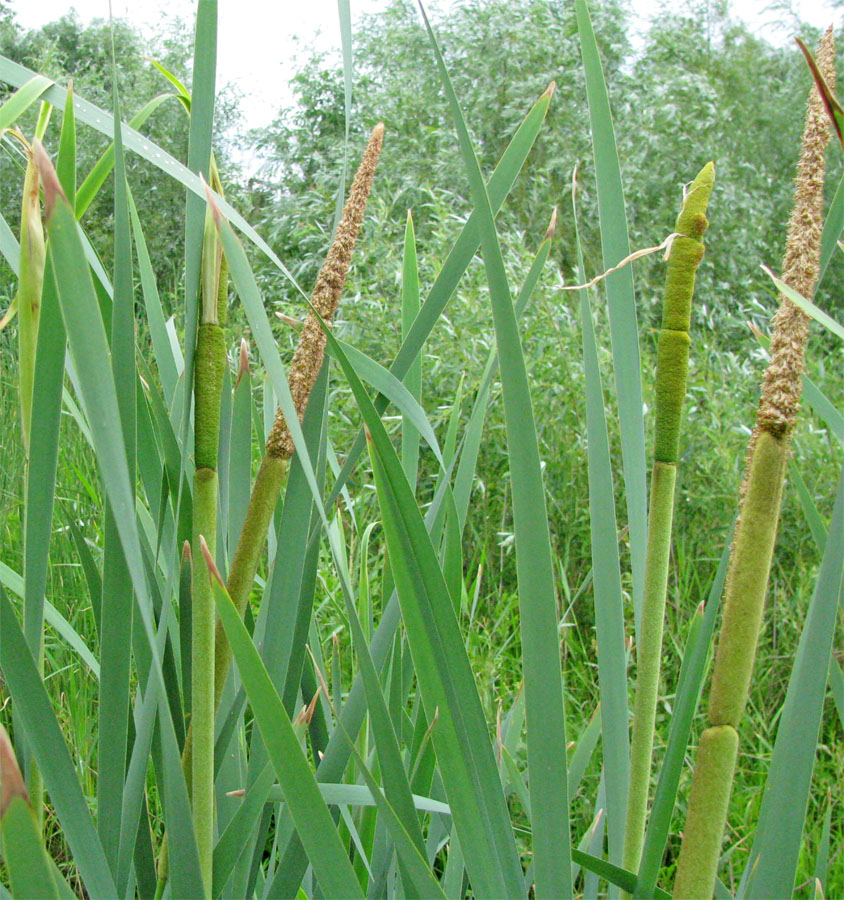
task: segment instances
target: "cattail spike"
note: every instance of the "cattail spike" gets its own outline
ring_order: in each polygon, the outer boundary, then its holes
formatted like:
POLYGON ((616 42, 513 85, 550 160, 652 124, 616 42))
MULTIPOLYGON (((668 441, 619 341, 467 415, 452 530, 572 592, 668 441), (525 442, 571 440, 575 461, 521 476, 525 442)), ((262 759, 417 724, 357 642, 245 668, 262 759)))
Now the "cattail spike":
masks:
MULTIPOLYGON (((829 122, 817 87, 813 87, 810 95, 794 192, 794 205, 789 223, 781 279, 804 296, 811 298, 819 275, 820 263, 820 240, 823 224, 823 195, 826 148, 831 136, 829 122)), ((783 296, 779 308, 772 321, 773 332, 770 350, 771 360, 765 374, 755 430, 766 430, 778 437, 786 435, 794 426, 799 408, 806 343, 809 331, 809 320, 803 311, 783 296)), ((822 38, 818 49, 817 64, 827 83, 834 88, 835 80, 834 57, 834 35, 831 27, 822 38)))
MULTIPOLYGON (((372 131, 361 162, 353 181, 333 242, 318 276, 311 300, 313 308, 324 321, 330 322, 337 308, 345 282, 352 255, 362 224, 368 197, 374 178, 375 169, 383 142, 384 125, 380 122, 372 131)), ((306 318, 288 375, 290 388, 299 422, 303 419, 308 400, 323 361, 326 338, 317 316, 311 311, 306 318)), ((266 446, 267 454, 279 458, 290 458, 295 450, 284 415, 279 407, 266 446)))

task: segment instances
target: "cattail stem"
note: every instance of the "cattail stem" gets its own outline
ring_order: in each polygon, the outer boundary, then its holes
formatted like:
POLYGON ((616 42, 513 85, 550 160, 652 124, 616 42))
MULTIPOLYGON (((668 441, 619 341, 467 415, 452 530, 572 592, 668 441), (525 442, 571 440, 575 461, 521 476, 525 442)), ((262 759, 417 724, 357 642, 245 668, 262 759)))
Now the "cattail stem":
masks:
MULTIPOLYGON (((746 706, 774 549, 790 441, 799 407, 808 323, 806 316, 784 297, 775 317, 771 353, 749 448, 736 533, 732 545, 724 596, 724 615, 715 658, 708 713, 710 727, 704 731, 698 753, 673 892, 675 900, 712 898, 738 747, 738 727, 746 706)), ((811 88, 783 267, 783 281, 806 296, 812 296, 819 270, 825 151, 831 133, 817 89, 811 88)), ((818 67, 830 84, 834 79, 834 41, 831 27, 820 41, 818 67)))
POLYGON ((656 382, 655 460, 652 474, 641 627, 637 649, 637 675, 631 743, 631 763, 623 859, 624 867, 635 872, 639 865, 643 844, 651 770, 655 719, 658 696, 664 618, 682 408, 687 382, 691 305, 697 268, 705 251, 701 239, 708 225, 706 212, 714 181, 714 165, 710 163, 703 168, 687 191, 675 228, 678 235, 672 243, 667 267, 662 327, 659 337, 656 382))
MULTIPOLYGON (((215 653, 215 609, 208 571, 199 541, 203 536, 213 555, 216 550, 218 485, 217 467, 223 378, 227 360, 222 324, 226 317, 227 270, 210 208, 206 213, 201 277, 202 313, 196 341, 194 386, 195 426, 195 466, 193 504, 192 600, 191 725, 194 746, 191 765, 185 772, 190 787, 195 831, 198 845, 200 866, 207 895, 211 896, 215 812, 214 789, 214 731, 216 707, 214 687, 215 653)), ((212 166, 211 179, 219 193, 221 187, 216 168, 212 166)))

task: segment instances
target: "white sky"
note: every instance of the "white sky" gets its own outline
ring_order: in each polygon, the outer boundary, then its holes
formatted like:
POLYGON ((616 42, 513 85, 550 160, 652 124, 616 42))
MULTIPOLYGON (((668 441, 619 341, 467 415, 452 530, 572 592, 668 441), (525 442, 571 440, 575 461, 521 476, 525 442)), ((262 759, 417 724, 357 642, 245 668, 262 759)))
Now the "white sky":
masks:
MULTIPOLYGON (((235 82, 245 94, 241 106, 247 128, 268 125, 289 94, 285 83, 293 71, 291 58, 296 48, 291 36, 296 35, 325 49, 340 47, 337 0, 220 0, 218 31, 218 83, 235 82)), ((35 28, 59 18, 73 7, 85 23, 94 17, 108 18, 108 0, 10 0, 18 22, 25 28, 35 28)), ((156 29, 167 16, 176 16, 189 20, 195 15, 195 3, 190 0, 112 0, 114 14, 150 30, 156 29)), ((771 0, 733 0, 733 5, 755 30, 768 31, 768 37, 773 38, 769 24, 778 15, 766 10, 771 0)), ((793 0, 793 6, 802 18, 818 26, 827 26, 835 17, 827 0, 793 0)), ((362 13, 376 13, 386 7, 388 0, 350 0, 353 20, 362 13)), ((634 7, 645 20, 658 11, 658 0, 634 0, 634 7)), ((453 0, 429 0, 429 7, 447 9, 453 0)))

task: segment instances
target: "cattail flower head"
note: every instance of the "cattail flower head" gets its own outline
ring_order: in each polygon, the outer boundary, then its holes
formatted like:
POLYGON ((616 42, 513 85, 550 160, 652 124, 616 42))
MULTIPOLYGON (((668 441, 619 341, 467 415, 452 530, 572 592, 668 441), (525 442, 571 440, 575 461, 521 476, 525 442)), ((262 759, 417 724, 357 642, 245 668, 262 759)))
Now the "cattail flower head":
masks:
MULTIPOLYGON (((313 307, 326 322, 330 322, 336 310, 345 282, 352 255, 362 224, 365 210, 383 140, 384 126, 380 122, 372 132, 350 190, 333 242, 318 276, 311 300, 313 307)), ((317 316, 311 311, 306 318, 289 371, 288 380, 296 411, 301 423, 310 395, 323 361, 326 339, 317 316)), ((290 459, 295 449, 282 411, 279 407, 266 445, 267 455, 290 459)))
MULTIPOLYGON (((823 219, 823 196, 825 151, 830 138, 829 120, 817 88, 813 85, 809 99, 794 193, 794 204, 788 227, 786 247, 783 261, 782 280, 804 296, 811 297, 819 275, 820 261, 820 241, 823 219)), ((783 437, 793 429, 799 407, 806 344, 810 321, 803 311, 783 296, 779 308, 772 321, 773 333, 770 350, 771 360, 765 373, 757 420, 757 429, 765 429, 777 437, 783 437)), ((820 40, 817 57, 818 66, 831 88, 835 82, 834 57, 834 35, 831 26, 820 40)))

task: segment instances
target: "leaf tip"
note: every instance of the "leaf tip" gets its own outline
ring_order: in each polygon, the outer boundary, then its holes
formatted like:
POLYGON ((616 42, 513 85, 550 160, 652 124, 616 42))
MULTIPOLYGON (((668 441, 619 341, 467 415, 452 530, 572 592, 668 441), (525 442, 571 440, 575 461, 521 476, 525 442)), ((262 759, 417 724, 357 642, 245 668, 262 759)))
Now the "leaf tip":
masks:
POLYGON ((239 385, 242 377, 249 374, 250 370, 249 362, 248 345, 246 339, 242 337, 240 348, 239 365, 235 388, 239 385))
POLYGON ((181 559, 181 563, 183 564, 187 561, 188 563, 192 563, 192 554, 190 542, 189 540, 185 540, 183 544, 181 559))
POLYGON ((557 221, 557 214, 558 216, 556 205, 552 211, 551 219, 542 242, 551 241, 555 233, 557 221))
POLYGON ((32 144, 32 157, 39 174, 43 187, 44 194, 45 214, 48 223, 51 219, 55 206, 57 198, 61 198, 67 202, 55 169, 47 152, 37 137, 32 144))
POLYGON ((550 100, 552 97, 556 89, 556 83, 553 79, 543 93, 540 99, 546 98, 550 100))
POLYGON ((29 802, 28 794, 9 736, 4 727, 0 724, 0 782, 2 786, 0 793, 0 819, 4 815, 9 805, 15 798, 20 797, 29 802))
POLYGON ((199 534, 199 540, 201 549, 209 574, 209 579, 213 578, 218 582, 221 587, 225 588, 225 584, 212 556, 211 552, 203 535, 199 534))

